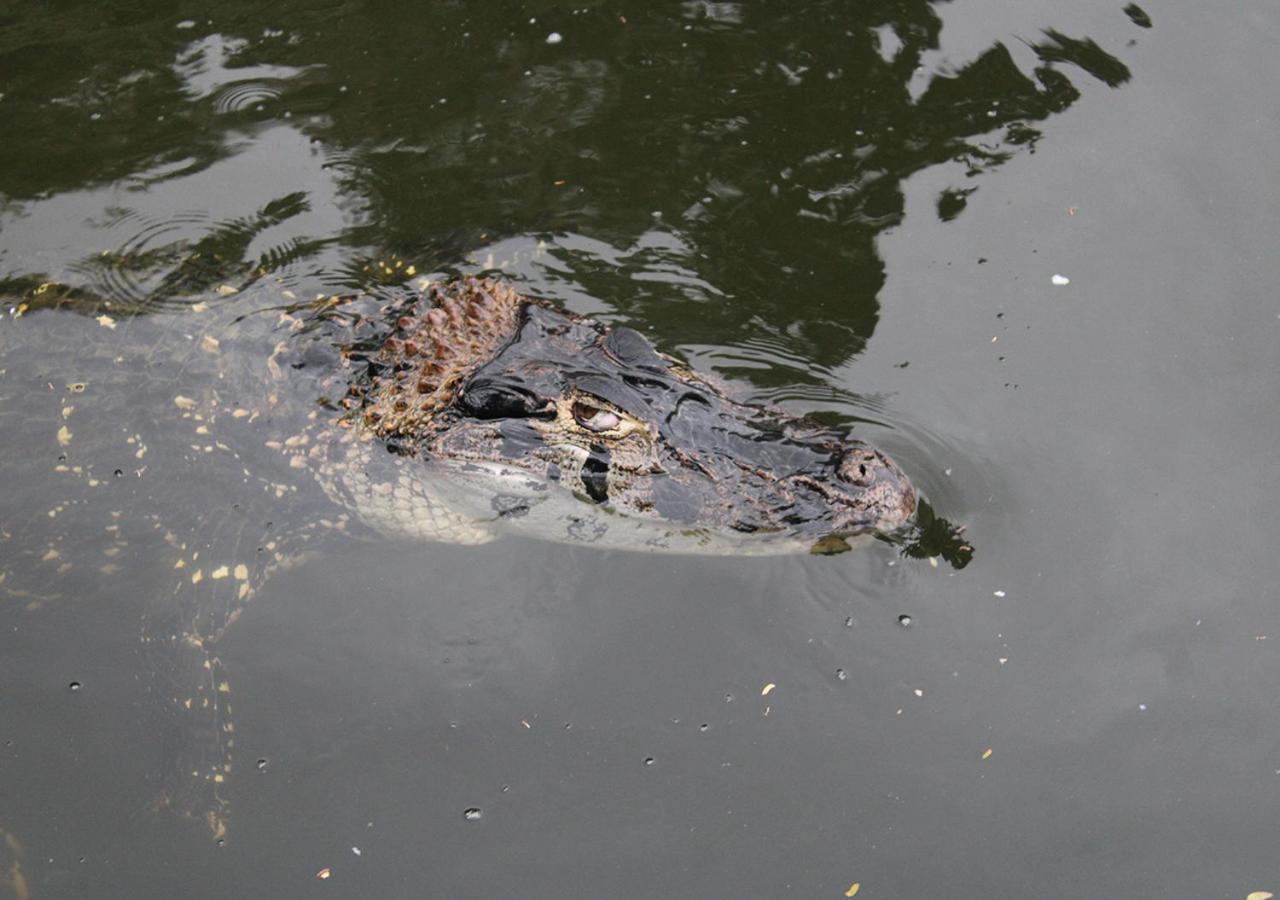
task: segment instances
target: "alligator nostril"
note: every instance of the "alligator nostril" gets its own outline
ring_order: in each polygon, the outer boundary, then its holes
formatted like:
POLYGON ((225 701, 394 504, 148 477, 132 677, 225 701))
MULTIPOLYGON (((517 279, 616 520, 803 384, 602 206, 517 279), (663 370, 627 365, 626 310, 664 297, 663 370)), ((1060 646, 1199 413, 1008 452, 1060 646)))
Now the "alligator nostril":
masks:
POLYGON ((863 449, 856 449, 848 452, 838 465, 838 472, 841 479, 858 487, 868 487, 876 481, 876 462, 877 458, 874 452, 863 449))

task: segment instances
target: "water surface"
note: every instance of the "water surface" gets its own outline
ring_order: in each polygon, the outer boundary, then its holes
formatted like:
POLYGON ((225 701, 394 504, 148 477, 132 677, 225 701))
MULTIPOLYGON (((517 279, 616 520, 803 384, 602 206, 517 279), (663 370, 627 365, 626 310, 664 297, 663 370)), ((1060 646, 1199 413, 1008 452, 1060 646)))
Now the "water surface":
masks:
MULTIPOLYGON (((0 518, 0 894, 23 897, 424 896, 767 896, 858 897, 1135 896, 1239 897, 1279 889, 1280 787, 1275 448, 1280 377, 1274 102, 1280 17, 1263 2, 1223 10, 1190 3, 894 3, 584 5, 324 3, 12 3, 0 18, 0 230, 0 419, 5 447, 0 518), (640 329, 664 350, 740 384, 751 396, 842 425, 890 452, 976 549, 963 569, 877 543, 834 558, 668 558, 508 539, 480 547, 340 543, 269 581, 219 646, 235 696, 235 765, 224 786, 232 816, 220 845, 204 825, 153 807, 171 746, 152 726, 157 667, 138 640, 141 616, 174 589, 174 553, 160 530, 231 515, 217 454, 174 427, 174 395, 215 378, 201 335, 248 359, 273 334, 266 310, 288 301, 487 269, 572 310, 640 329)), ((276 500, 282 522, 325 516, 288 489, 276 500)), ((314 399, 303 371, 283 415, 303 416, 314 399)), ((265 451, 249 439, 235 449, 255 464, 265 451)))

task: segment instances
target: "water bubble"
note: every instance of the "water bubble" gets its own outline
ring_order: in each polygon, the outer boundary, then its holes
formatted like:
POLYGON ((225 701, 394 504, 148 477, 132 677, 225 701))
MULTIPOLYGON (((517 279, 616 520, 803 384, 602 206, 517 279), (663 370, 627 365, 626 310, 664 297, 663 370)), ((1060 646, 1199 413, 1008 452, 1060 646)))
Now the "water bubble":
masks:
POLYGON ((656 761, 654 757, 646 757, 644 760, 644 766, 650 766, 654 765, 656 761))
POLYGON ((704 723, 699 726, 699 730, 702 732, 706 732, 710 727, 708 723, 704 723))
POLYGON ((851 628, 855 625, 855 621, 853 616, 847 616, 844 621, 844 627, 851 628))
POLYGON ((733 702, 735 696, 731 693, 726 693, 724 698, 726 703, 733 702))
POLYGON ((80 691, 82 687, 82 683, 78 681, 71 681, 68 686, 70 691, 75 692, 80 691))
POLYGON ((904 628, 908 627, 912 624, 913 620, 911 616, 907 614, 901 614, 898 618, 899 624, 904 628))
POLYGON ((557 32, 550 32, 546 38, 546 43, 550 45, 555 45, 561 43, 563 39, 562 35, 557 32))
POLYGON ((265 758, 259 758, 256 763, 257 769, 261 772, 265 772, 268 767, 268 760, 265 758))
POLYGON ((482 810, 477 807, 471 807, 463 811, 464 819, 468 821, 475 821, 481 819, 482 815, 482 810))
POLYGON ((848 676, 846 671, 842 668, 837 668, 835 672, 836 678, 841 681, 846 680, 848 676))
POLYGON ((122 469, 117 468, 113 472, 113 477, 122 477, 124 473, 122 469))
POLYGON ((510 786, 506 784, 500 786, 500 791, 504 793, 510 791, 510 786))

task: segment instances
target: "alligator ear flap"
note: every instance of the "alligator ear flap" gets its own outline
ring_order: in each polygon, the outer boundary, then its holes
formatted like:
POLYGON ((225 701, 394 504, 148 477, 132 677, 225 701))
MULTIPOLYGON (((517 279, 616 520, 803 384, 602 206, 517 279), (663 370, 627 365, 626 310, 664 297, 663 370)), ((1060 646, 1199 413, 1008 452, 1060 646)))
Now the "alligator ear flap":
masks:
POLYGON ((459 398, 459 404, 467 413, 478 419, 519 418, 550 415, 548 402, 520 388, 476 377, 464 387, 459 398))
POLYGON ((617 327, 610 330, 604 337, 601 345, 606 354, 615 361, 624 366, 646 369, 657 372, 665 372, 672 364, 657 352, 646 338, 633 329, 625 327, 617 327))

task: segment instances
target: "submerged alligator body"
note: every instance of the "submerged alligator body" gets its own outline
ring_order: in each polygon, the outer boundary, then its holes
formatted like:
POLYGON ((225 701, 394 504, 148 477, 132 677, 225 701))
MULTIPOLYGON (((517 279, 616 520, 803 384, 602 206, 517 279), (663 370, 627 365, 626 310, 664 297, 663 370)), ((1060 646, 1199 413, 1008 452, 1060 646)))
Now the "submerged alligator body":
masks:
POLYGON ((903 472, 880 451, 812 421, 734 399, 728 389, 659 352, 637 330, 603 325, 523 296, 499 280, 471 278, 302 302, 288 292, 247 290, 159 315, 127 316, 92 298, 38 287, 11 309, 0 338, 1 426, 21 448, 46 446, 57 457, 50 469, 17 476, 0 510, 0 591, 33 607, 64 591, 59 580, 122 578, 160 557, 177 577, 173 591, 148 602, 141 634, 162 752, 156 803, 204 821, 220 841, 227 831, 228 781, 235 767, 230 685, 217 646, 271 572, 327 542, 363 535, 479 545, 508 531, 553 541, 659 552, 738 554, 840 551, 852 535, 909 531, 917 508, 917 494, 903 472))

